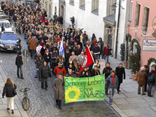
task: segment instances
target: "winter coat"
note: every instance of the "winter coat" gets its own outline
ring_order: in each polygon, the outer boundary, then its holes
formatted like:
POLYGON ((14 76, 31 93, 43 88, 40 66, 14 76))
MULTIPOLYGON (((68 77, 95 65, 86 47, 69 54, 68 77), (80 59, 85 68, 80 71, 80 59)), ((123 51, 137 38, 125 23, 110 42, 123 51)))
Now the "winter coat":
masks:
POLYGON ((17 67, 19 67, 23 65, 22 56, 19 56, 19 54, 16 58, 15 65, 17 65, 17 67))
POLYGON ((51 77, 51 71, 49 66, 48 65, 46 66, 42 66, 40 70, 40 77, 44 79, 49 78, 47 77, 51 77))
POLYGON ((112 68, 110 67, 106 67, 104 68, 102 73, 105 74, 105 79, 110 75, 112 68))
POLYGON ((54 69, 54 73, 55 73, 57 77, 58 75, 58 73, 61 72, 63 76, 66 76, 66 72, 65 68, 61 68, 57 67, 54 69))
POLYGON ((35 39, 30 39, 29 42, 30 48, 29 46, 30 50, 36 50, 36 48, 37 40, 35 39))
POLYGON ((58 61, 58 53, 57 52, 53 52, 51 55, 51 63, 57 63, 58 61))
POLYGON ((155 73, 151 72, 149 72, 147 80, 147 83, 153 85, 155 84, 155 73), (148 78, 151 77, 152 77, 153 81, 149 81, 148 78))
POLYGON ((55 99, 58 100, 62 100, 63 96, 63 87, 64 83, 63 79, 62 79, 56 78, 58 79, 55 79, 53 84, 52 85, 52 86, 55 91, 55 99))
POLYGON ((88 35, 87 34, 83 34, 83 43, 86 44, 88 40, 88 35))
POLYGON ((119 83, 122 83, 123 81, 123 77, 125 80, 125 68, 121 67, 123 68, 117 67, 116 68, 116 74, 118 77, 119 83))
MULTIPOLYGON (((112 55, 111 50, 113 49, 109 48, 107 54, 107 56, 112 55)), ((105 51, 106 47, 104 47, 103 52, 103 57, 105 55, 105 51)))
POLYGON ((81 77, 90 77, 91 75, 89 71, 83 71, 85 70, 81 71, 80 75, 78 76, 81 77), (88 72, 88 76, 87 74, 88 72))
POLYGON ((93 49, 94 54, 100 54, 100 47, 98 46, 99 47, 95 46, 93 49))
POLYGON ((47 54, 46 52, 43 57, 44 57, 44 59, 47 63, 50 62, 51 58, 51 54, 49 53, 47 54))
POLYGON ((145 85, 146 81, 146 79, 147 73, 144 71, 142 70, 138 72, 137 75, 137 83, 140 85, 145 85))
POLYGON ((38 56, 35 63, 36 63, 36 68, 38 68, 38 69, 42 67, 44 62, 44 59, 43 58, 39 59, 38 56))
POLYGON ((5 85, 3 89, 2 97, 4 97, 6 94, 6 97, 14 97, 15 96, 14 92, 16 88, 16 85, 14 83, 14 87, 13 89, 12 83, 9 83, 5 84, 5 85))
POLYGON ((96 70, 92 69, 91 73, 91 77, 92 76, 100 75, 100 71, 99 70, 95 71, 96 70))
POLYGON ((75 55, 77 55, 77 56, 81 54, 82 50, 83 49, 76 49, 75 51, 75 55))
POLYGON ((118 78, 116 74, 114 77, 114 84, 112 84, 112 75, 109 75, 106 80, 106 84, 109 83, 109 87, 112 88, 117 88, 118 84, 118 78))

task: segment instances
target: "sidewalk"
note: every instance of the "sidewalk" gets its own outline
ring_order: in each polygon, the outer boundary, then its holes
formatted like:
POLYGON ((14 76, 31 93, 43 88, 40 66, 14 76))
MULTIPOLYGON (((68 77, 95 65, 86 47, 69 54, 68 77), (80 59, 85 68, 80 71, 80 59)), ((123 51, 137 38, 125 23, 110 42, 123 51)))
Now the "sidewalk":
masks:
POLYGON ((7 77, 3 71, 0 65, 0 94, 1 92, 0 101, 0 117, 11 117, 9 116, 14 117, 28 117, 27 113, 23 110, 21 103, 21 102, 18 97, 17 95, 15 98, 15 107, 14 114, 11 114, 11 111, 7 111, 7 98, 6 97, 2 98, 2 94, 4 85, 7 78, 7 77))
MULTIPOLYGON (((126 78, 121 85, 121 93, 119 94, 115 93, 114 97, 113 98, 114 100, 112 106, 122 117, 156 117, 156 99, 152 97, 148 97, 147 95, 142 96, 137 94, 137 89, 138 85, 137 82, 133 81, 132 78, 131 71, 127 69, 126 70, 126 78)), ((114 69, 122 62, 111 57, 110 58, 111 67, 114 69)), ((105 62, 104 60, 100 60, 100 64, 102 64, 102 69, 104 68, 105 62)), ((106 97, 107 102, 109 100, 107 96, 106 97)))

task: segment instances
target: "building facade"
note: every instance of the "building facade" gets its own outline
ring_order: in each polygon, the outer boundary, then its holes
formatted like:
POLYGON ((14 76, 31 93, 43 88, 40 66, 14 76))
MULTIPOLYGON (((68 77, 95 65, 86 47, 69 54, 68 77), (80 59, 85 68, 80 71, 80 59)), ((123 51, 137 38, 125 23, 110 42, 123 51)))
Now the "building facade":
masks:
POLYGON ((131 0, 130 6, 131 12, 129 19, 130 24, 129 29, 129 33, 131 36, 132 42, 132 53, 138 53, 138 54, 140 57, 140 62, 141 66, 147 65, 147 63, 150 67, 150 69, 152 69, 156 70, 155 68, 156 64, 156 13, 155 15, 156 8, 154 4, 152 3, 155 3, 155 0, 131 0))

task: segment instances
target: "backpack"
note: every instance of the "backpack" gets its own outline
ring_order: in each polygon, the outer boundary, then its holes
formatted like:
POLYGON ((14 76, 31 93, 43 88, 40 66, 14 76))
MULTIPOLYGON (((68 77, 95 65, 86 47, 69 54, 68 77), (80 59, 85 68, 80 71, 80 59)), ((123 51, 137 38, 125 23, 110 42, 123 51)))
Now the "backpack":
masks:
POLYGON ((148 76, 148 82, 153 82, 154 80, 153 76, 154 78, 154 73, 152 73, 152 74, 148 76))

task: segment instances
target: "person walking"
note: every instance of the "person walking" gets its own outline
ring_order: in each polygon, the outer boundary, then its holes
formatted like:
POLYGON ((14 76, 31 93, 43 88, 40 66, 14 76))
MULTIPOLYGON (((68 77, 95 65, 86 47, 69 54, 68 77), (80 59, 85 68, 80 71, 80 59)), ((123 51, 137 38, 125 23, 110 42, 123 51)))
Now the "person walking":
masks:
POLYGON ((96 66, 95 64, 94 69, 91 70, 91 76, 93 76, 100 75, 100 71, 97 65, 96 66))
POLYGON ((36 51, 36 46, 37 40, 35 36, 33 37, 29 40, 29 47, 30 45, 29 49, 30 48, 31 57, 32 59, 36 51))
POLYGON ((11 109, 13 115, 14 113, 14 99, 17 94, 16 92, 16 88, 17 88, 15 84, 13 82, 11 78, 8 78, 3 89, 2 97, 3 99, 5 95, 7 98, 7 110, 10 110, 11 109))
POLYGON ((111 50, 113 50, 109 47, 108 43, 104 48, 103 54, 102 58, 106 60, 106 62, 109 62, 109 57, 111 54, 111 50))
MULTIPOLYGON (((106 64, 106 67, 104 68, 102 73, 105 74, 105 79, 107 79, 107 77, 111 74, 112 68, 110 67, 110 63, 108 61, 106 64)), ((109 84, 107 83, 105 87, 105 92, 107 96, 108 94, 108 90, 109 84)))
POLYGON ((17 78, 19 78, 23 79, 22 64, 23 66, 22 56, 20 51, 17 56, 15 62, 16 67, 17 65, 17 78), (20 73, 20 77, 19 75, 20 73))
POLYGON ((47 82, 47 78, 50 77, 51 77, 51 71, 49 66, 48 66, 46 61, 44 61, 43 65, 40 70, 41 86, 42 89, 46 89, 46 91, 48 86, 47 82))
POLYGON ((148 86, 148 96, 151 97, 153 96, 151 94, 152 88, 154 86, 155 82, 155 74, 156 72, 153 70, 152 69, 150 73, 149 71, 147 82, 148 86))
POLYGON ((109 83, 109 101, 110 105, 111 105, 113 101, 114 91, 116 87, 117 89, 118 83, 118 78, 116 74, 115 76, 116 72, 113 70, 111 71, 111 75, 108 76, 106 80, 106 84, 109 83))
POLYGON ((138 71, 136 78, 137 76, 138 90, 138 94, 140 94, 141 86, 142 88, 142 95, 146 95, 144 92, 146 79, 147 73, 145 72, 145 68, 143 67, 142 66, 139 72, 138 71))
POLYGON ((120 86, 123 81, 124 78, 125 80, 125 68, 124 68, 122 63, 120 63, 118 67, 117 66, 115 72, 116 70, 116 76, 117 74, 119 82, 118 84, 117 91, 119 95, 119 92, 122 92, 120 90, 120 86))
POLYGON ((54 80, 54 83, 52 83, 53 91, 55 92, 56 106, 57 106, 60 108, 58 109, 62 109, 61 105, 61 101, 63 97, 62 93, 63 95, 63 84, 64 86, 63 76, 61 72, 59 72, 58 75, 57 79, 54 80))
POLYGON ((59 72, 61 72, 63 76, 66 76, 66 71, 64 67, 63 68, 63 63, 61 62, 59 62, 58 65, 54 70, 55 76, 57 77, 59 72))

